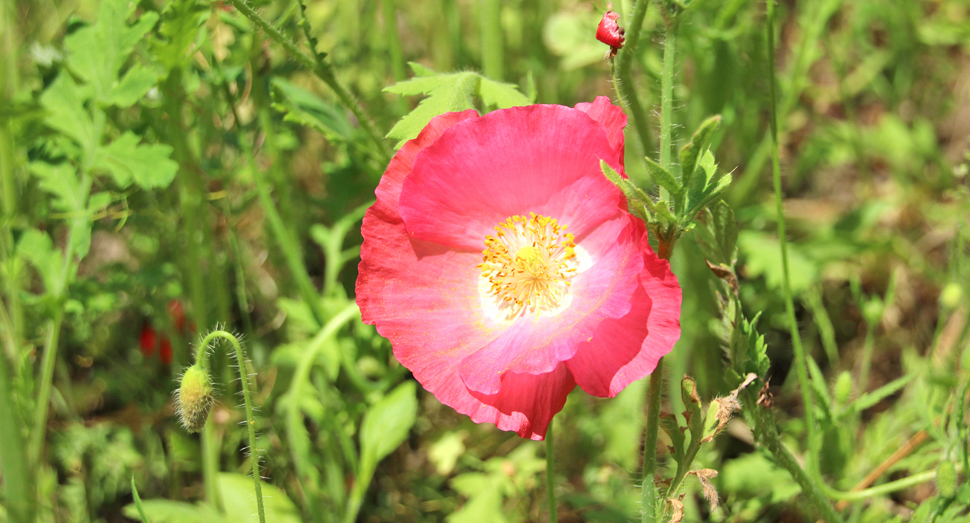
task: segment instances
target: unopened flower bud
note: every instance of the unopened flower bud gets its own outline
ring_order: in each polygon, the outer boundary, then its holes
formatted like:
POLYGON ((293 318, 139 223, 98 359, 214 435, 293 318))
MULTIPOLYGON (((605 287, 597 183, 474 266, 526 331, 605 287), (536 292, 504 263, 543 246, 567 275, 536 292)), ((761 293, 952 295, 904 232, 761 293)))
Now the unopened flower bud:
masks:
POLYGON ((938 492, 942 498, 950 498, 955 495, 957 488, 957 475, 954 464, 951 461, 945 460, 940 463, 936 473, 936 481, 938 492))
POLYGON ((853 385, 851 375, 844 370, 838 377, 835 384, 835 397, 837 402, 841 404, 846 404, 851 394, 853 385))
POLYGON ((596 35, 596 39, 610 46, 611 50, 609 56, 615 56, 619 49, 625 44, 624 29, 618 26, 619 15, 615 12, 611 11, 607 11, 603 16, 597 28, 596 35))
POLYGON ((189 432, 200 432, 204 426, 213 403, 212 383, 208 372, 197 364, 187 369, 183 375, 178 393, 178 416, 185 429, 189 432))

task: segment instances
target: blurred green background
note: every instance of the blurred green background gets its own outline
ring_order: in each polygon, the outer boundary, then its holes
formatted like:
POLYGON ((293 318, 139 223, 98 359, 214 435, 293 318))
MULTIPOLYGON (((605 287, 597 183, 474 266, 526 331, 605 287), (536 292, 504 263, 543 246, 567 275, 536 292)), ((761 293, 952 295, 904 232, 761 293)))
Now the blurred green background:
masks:
MULTIPOLYGON (((252 521, 249 465, 237 377, 224 350, 213 354, 219 395, 205 439, 184 432, 173 416, 171 393, 199 335, 220 324, 244 337, 257 391, 259 444, 273 521, 345 521, 357 501, 360 521, 524 522, 545 520, 542 445, 467 420, 417 387, 373 328, 348 315, 329 338, 320 329, 352 304, 362 214, 388 161, 333 89, 228 4, 174 0, 112 1, 4 0, 0 22, 0 179, 3 183, 2 268, 5 450, 19 437, 30 451, 22 468, 40 521, 116 522, 133 516, 132 477, 153 521, 252 521), (384 409, 414 412, 386 451, 369 449, 367 427, 384 409), (49 415, 41 410, 45 347, 53 346, 49 415), (206 467, 228 516, 204 504, 206 467)), ((921 431, 917 444, 878 477, 875 484, 937 469, 941 461, 966 459, 966 384, 970 378, 970 4, 964 0, 881 1, 794 0, 778 4, 777 68, 784 198, 799 329, 813 360, 812 385, 824 434, 822 473, 832 488, 848 491, 921 431)), ((565 0, 309 0, 304 6, 296 1, 261 2, 255 7, 306 53, 325 53, 335 79, 357 98, 381 136, 421 100, 382 91, 419 71, 480 71, 491 79, 514 84, 535 102, 570 105, 614 94, 605 47, 593 38, 606 4, 565 0)), ((726 198, 738 217, 741 297, 749 317, 759 312, 771 362, 770 383, 786 444, 797 454, 804 450, 804 430, 781 291, 781 266, 770 180, 764 3, 747 0, 694 0, 680 29, 674 100, 674 144, 683 144, 705 116, 724 116, 711 148, 735 180, 726 198)), ((575 392, 555 421, 561 522, 637 520, 645 382, 638 382, 610 401, 575 392)), ((716 469, 720 506, 711 511, 697 482, 688 483, 685 521, 815 521, 815 514, 786 473, 755 448, 745 422, 736 419, 714 444, 703 447, 695 466, 716 469)), ((704 402, 726 392, 716 281, 692 235, 681 241, 671 263, 684 289, 683 336, 667 361, 668 390, 686 373, 694 377, 704 402)), ((850 521, 966 520, 970 489, 941 493, 932 480, 849 504, 843 515, 850 521)), ((664 22, 651 5, 633 70, 642 104, 658 110, 664 22)), ((640 142, 628 128, 626 166, 632 179, 648 185, 640 142)), ((3 455, 5 496, 0 521, 12 516, 10 452, 3 455)), ((664 410, 682 412, 680 395, 671 393, 664 410)), ((633 3, 622 0, 612 7, 626 17, 633 3)))

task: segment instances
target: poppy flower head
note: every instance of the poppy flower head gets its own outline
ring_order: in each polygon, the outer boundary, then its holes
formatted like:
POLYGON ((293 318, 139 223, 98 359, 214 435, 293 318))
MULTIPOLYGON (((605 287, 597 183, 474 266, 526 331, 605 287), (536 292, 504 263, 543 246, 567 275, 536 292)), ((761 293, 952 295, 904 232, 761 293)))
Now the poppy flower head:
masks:
POLYGON ((630 215, 623 194, 601 174, 601 160, 622 173, 623 133, 627 117, 604 97, 572 107, 541 105, 498 110, 481 117, 473 111, 440 115, 394 156, 376 191, 378 201, 365 213, 357 296, 363 319, 391 341, 396 358, 439 400, 480 423, 487 422, 533 439, 543 439, 549 423, 575 385, 600 397, 614 396, 633 381, 648 375, 679 337, 680 289, 666 261, 659 259, 648 245, 644 224, 630 215))

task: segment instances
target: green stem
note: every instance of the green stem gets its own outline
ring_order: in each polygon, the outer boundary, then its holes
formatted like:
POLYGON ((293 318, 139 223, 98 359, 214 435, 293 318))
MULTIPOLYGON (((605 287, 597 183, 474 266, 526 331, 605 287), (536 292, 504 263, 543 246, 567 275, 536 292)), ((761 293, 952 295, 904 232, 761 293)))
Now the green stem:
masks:
POLYGON ((53 318, 47 323, 47 333, 41 367, 41 380, 34 415, 33 430, 31 431, 28 458, 35 468, 40 466, 40 458, 46 438, 46 429, 51 391, 53 384, 53 377, 56 360, 56 355, 61 327, 63 320, 63 307, 57 307, 53 318))
POLYGON ((756 436, 761 444, 772 454, 776 462, 788 471, 791 476, 801 487, 803 493, 807 498, 819 511, 826 523, 842 523, 842 519, 836 512, 817 483, 807 474, 794 457, 781 442, 773 412, 770 408, 757 405, 757 401, 753 392, 747 392, 747 400, 743 404, 753 421, 756 436))
POLYGON ((672 130, 672 95, 674 75, 674 67, 676 51, 677 25, 675 21, 667 20, 664 44, 663 64, 661 82, 661 119, 659 163, 667 170, 673 172, 671 156, 672 130))
POLYGON ((558 519, 558 513, 556 496, 555 491, 555 467, 553 426, 554 420, 551 420, 549 424, 545 438, 546 447, 545 451, 546 459, 546 486, 549 516, 548 521, 551 523, 557 523, 558 519))
POLYGON ((616 66, 613 70, 613 80, 618 99, 627 114, 633 118, 633 125, 639 137, 644 154, 648 154, 653 148, 652 139, 646 112, 640 102, 632 74, 632 65, 636 58, 637 49, 641 30, 649 2, 649 0, 636 0, 633 12, 626 29, 626 41, 624 46, 618 53, 616 59, 616 66))
POLYGON ((656 450, 658 438, 659 422, 661 399, 661 388, 663 377, 663 358, 661 358, 650 376, 647 414, 644 447, 641 506, 643 523, 651 523, 660 521, 660 514, 657 513, 659 493, 654 481, 657 470, 656 450))
POLYGON ((404 80, 406 76, 404 56, 397 28, 397 13, 395 4, 395 0, 382 0, 383 13, 385 24, 385 28, 393 78, 398 82, 404 80))
POLYGON ((503 48, 501 26, 501 0, 482 0, 481 6, 483 71, 486 77, 496 80, 503 80, 503 48))
POLYGON ((352 112, 377 149, 385 163, 390 161, 391 151, 387 144, 357 101, 338 81, 330 64, 324 61, 315 59, 301 50, 297 44, 284 35, 275 27, 261 16, 250 6, 246 0, 228 0, 231 4, 254 24, 279 44, 289 53, 329 86, 344 106, 352 112))
POLYGON ((823 484, 820 484, 825 495, 831 498, 848 501, 858 501, 877 496, 880 496, 908 488, 935 479, 936 474, 936 470, 930 470, 863 490, 843 492, 832 489, 823 484))
POLYGON ((864 342, 862 361, 862 365, 860 373, 858 388, 858 394, 864 394, 868 389, 868 385, 874 346, 874 334, 875 326, 872 322, 867 322, 866 335, 864 342))
POLYGON ((199 345, 196 356, 196 361, 203 369, 208 370, 208 347, 210 342, 217 338, 228 340, 233 346, 243 393, 249 441, 250 454, 259 521, 265 523, 265 519, 259 467, 259 454, 255 433, 255 425, 248 373, 246 369, 246 356, 238 339, 230 333, 222 330, 216 330, 208 334, 199 345))
POLYGON ((807 362, 795 317, 793 297, 791 286, 788 253, 783 206, 779 154, 776 93, 774 31, 774 0, 766 0, 767 8, 766 30, 767 58, 769 82, 770 110, 770 132, 772 143, 771 156, 780 248, 781 252, 783 275, 783 293, 794 352, 796 369, 800 385, 808 437, 808 452, 806 456, 806 462, 810 471, 814 471, 815 450, 817 442, 814 409, 808 379, 807 362))
POLYGON ((220 446, 216 436, 215 426, 211 423, 206 423, 203 428, 201 440, 202 446, 203 474, 203 481, 205 489, 206 498, 219 512, 224 512, 224 508, 223 501, 217 478, 220 467, 220 446))

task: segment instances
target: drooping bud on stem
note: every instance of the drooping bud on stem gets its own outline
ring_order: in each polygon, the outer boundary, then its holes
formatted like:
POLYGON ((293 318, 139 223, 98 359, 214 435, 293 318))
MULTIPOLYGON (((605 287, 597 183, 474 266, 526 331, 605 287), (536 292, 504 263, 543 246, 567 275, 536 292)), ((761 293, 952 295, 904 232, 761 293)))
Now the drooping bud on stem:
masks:
POLYGON ((609 56, 614 57, 625 42, 624 29, 618 26, 619 15, 615 12, 611 11, 607 11, 603 16, 597 28, 596 39, 610 46, 609 56))
POLYGON ((204 426, 213 403, 213 394, 211 378, 204 368, 197 364, 186 370, 183 375, 178 393, 178 416, 185 429, 189 432, 200 432, 204 426))

